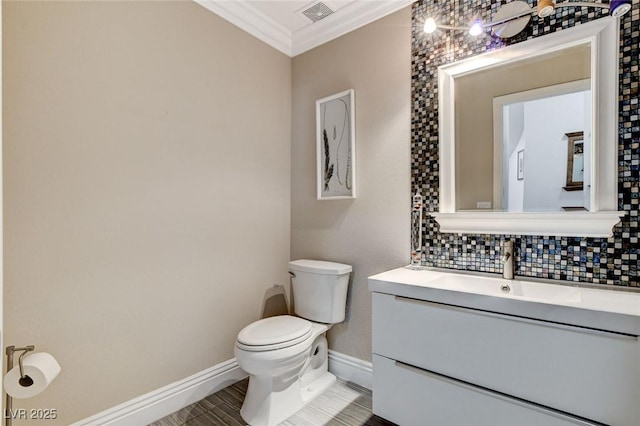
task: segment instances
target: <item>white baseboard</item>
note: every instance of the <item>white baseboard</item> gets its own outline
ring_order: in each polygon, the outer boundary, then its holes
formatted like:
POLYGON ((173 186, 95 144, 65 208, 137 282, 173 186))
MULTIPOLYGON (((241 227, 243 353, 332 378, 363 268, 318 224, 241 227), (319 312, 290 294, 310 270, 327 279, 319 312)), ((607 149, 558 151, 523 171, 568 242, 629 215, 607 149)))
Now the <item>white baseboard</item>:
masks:
POLYGON ((233 358, 181 380, 124 403, 75 423, 70 426, 100 426, 104 425, 117 426, 144 425, 155 421, 198 401, 213 393, 247 377, 246 373, 239 367, 234 357, 233 358))
POLYGON ((340 379, 352 382, 368 389, 372 389, 373 381, 373 374, 372 363, 361 360, 335 351, 329 350, 329 370, 340 379))
MULTIPOLYGON (((247 377, 246 373, 241 369, 234 358, 181 380, 131 400, 73 424, 70 426, 119 426, 142 425, 151 423, 200 400, 213 393, 247 377)), ((369 389, 372 387, 372 364, 344 354, 329 350, 329 370, 340 379, 352 382, 369 389)))

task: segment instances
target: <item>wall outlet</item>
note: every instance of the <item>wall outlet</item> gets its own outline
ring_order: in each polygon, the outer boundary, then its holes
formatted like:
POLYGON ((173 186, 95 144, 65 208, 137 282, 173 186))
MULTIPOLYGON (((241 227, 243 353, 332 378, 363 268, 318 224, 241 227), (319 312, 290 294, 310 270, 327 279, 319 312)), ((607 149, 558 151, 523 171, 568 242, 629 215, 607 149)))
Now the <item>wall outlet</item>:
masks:
POLYGON ((476 203, 477 209, 491 209, 491 201, 480 201, 476 203))

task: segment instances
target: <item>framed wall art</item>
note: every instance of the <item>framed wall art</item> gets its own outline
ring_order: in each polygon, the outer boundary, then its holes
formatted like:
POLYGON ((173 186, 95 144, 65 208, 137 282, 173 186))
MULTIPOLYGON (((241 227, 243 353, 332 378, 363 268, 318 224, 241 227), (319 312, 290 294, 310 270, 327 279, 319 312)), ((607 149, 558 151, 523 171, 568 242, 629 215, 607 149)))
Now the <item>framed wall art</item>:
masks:
POLYGON ((567 191, 575 191, 584 189, 584 134, 583 130, 578 132, 566 133, 568 144, 566 184, 563 188, 567 191))
POLYGON ((351 199, 356 198, 355 178, 356 174, 355 149, 355 94, 353 88, 321 99, 316 102, 317 199, 321 200, 342 199, 351 199))

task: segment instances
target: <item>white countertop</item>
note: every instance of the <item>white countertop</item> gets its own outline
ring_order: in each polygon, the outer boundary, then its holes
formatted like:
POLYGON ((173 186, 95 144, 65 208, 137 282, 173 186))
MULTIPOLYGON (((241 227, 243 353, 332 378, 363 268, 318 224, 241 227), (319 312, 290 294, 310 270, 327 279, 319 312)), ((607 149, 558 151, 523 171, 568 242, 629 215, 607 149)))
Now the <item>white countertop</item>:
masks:
POLYGON ((585 287, 570 282, 560 281, 556 284, 522 280, 506 280, 496 275, 482 274, 475 275, 467 272, 448 271, 432 268, 424 268, 417 270, 404 267, 385 272, 369 277, 369 287, 370 291, 482 310, 579 326, 640 336, 640 292, 585 287), (500 289, 504 285, 508 285, 511 289, 508 294, 500 289))

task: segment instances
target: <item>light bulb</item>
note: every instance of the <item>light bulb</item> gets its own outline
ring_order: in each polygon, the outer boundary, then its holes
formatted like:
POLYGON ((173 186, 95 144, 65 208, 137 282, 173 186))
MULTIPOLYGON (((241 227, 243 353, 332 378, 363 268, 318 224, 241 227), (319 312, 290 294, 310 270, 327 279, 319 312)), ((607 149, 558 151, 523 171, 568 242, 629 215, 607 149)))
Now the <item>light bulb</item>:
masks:
POLYGON ((480 20, 474 20, 469 29, 469 34, 472 36, 477 36, 483 33, 484 27, 483 29, 482 21, 480 20))
POLYGON ((553 14, 555 9, 555 1, 553 0, 539 0, 537 6, 537 11, 538 17, 543 18, 547 17, 553 14))
POLYGON ((437 29, 437 25, 434 19, 430 17, 425 20, 425 21, 423 29, 425 33, 432 33, 437 29))

